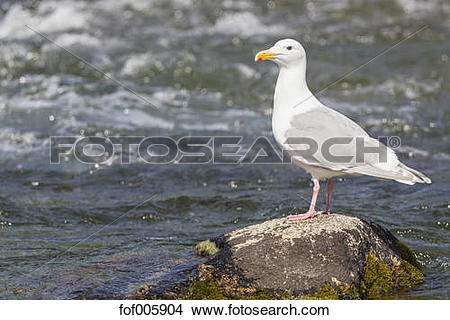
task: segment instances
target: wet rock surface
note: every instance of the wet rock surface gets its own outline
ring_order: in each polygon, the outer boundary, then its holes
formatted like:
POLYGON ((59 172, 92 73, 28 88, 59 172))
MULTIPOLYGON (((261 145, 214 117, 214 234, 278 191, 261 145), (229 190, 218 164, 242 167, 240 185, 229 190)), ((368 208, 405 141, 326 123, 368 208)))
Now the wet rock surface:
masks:
POLYGON ((179 294, 171 297, 194 299, 241 298, 297 298, 348 299, 381 298, 400 290, 407 290, 424 281, 423 277, 413 253, 387 230, 372 221, 336 214, 319 216, 312 219, 301 221, 290 221, 285 218, 277 219, 235 230, 231 232, 205 242, 210 246, 215 244, 218 250, 203 264, 198 266, 196 274, 188 282, 185 290, 179 290, 179 294))
POLYGON ((285 219, 276 219, 234 231, 217 240, 221 252, 209 263, 222 271, 234 270, 246 284, 259 288, 306 293, 320 290, 324 284, 341 285, 358 283, 364 273, 367 263, 368 255, 372 251, 375 256, 383 262, 390 265, 399 265, 401 261, 400 252, 394 247, 397 241, 393 235, 374 223, 369 223, 356 218, 339 215, 329 215, 303 221, 289 221, 285 219))

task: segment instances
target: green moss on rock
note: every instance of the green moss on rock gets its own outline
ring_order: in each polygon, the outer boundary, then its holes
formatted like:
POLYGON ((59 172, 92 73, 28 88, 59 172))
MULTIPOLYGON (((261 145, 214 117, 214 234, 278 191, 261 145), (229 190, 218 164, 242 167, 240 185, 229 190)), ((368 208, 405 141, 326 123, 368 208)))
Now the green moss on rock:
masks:
POLYGON ((410 289, 419 284, 425 282, 424 276, 419 269, 412 265, 406 261, 402 261, 401 265, 395 268, 394 269, 393 275, 394 287, 401 289, 410 289))
MULTIPOLYGON (((255 299, 259 300, 280 299, 312 299, 323 300, 346 299, 375 299, 385 297, 395 291, 393 290, 409 289, 425 281, 424 277, 420 270, 404 259, 398 266, 390 266, 379 259, 371 252, 368 256, 365 270, 359 285, 349 285, 333 286, 330 284, 324 284, 320 290, 311 294, 302 296, 296 296, 289 294, 280 294, 272 293, 266 290, 262 290, 240 287, 234 277, 223 277, 216 282, 212 273, 215 269, 209 265, 203 265, 199 266, 199 273, 196 279, 193 279, 189 288, 186 293, 178 298, 198 300, 207 299, 255 299)), ((210 245, 206 243, 206 248, 210 245)))
POLYGON ((201 242, 195 246, 194 251, 196 254, 201 256, 208 257, 213 255, 219 251, 219 250, 215 244, 216 243, 209 241, 211 240, 207 240, 201 242))
MULTIPOLYGON (((403 260, 398 266, 390 267, 381 261, 372 253, 369 253, 367 265, 361 283, 361 293, 363 298, 370 299, 376 299, 391 293, 396 289, 409 289, 425 281, 425 278, 419 269, 408 262, 409 261, 403 260)), ((409 250, 405 245, 405 249, 409 250)))
POLYGON ((310 295, 302 297, 306 299, 325 300, 335 300, 339 299, 339 293, 337 289, 329 284, 325 284, 320 290, 310 295))
POLYGON ((244 299, 255 300, 271 300, 279 298, 273 294, 270 293, 266 290, 259 290, 255 292, 243 297, 244 299))
POLYGON ((209 279, 208 280, 204 280, 193 283, 189 288, 187 294, 182 297, 182 299, 197 300, 221 300, 226 299, 222 292, 218 287, 213 280, 209 279))
POLYGON ((421 268, 421 266, 418 262, 414 254, 405 244, 401 242, 397 242, 397 244, 396 244, 402 258, 404 260, 413 266, 419 269, 421 268))
MULTIPOLYGON (((367 256, 367 260, 359 282, 355 283, 336 285, 332 283, 326 283, 317 291, 302 295, 297 292, 258 288, 241 279, 239 273, 233 273, 232 269, 224 268, 211 263, 217 256, 205 263, 198 265, 196 270, 192 277, 181 286, 163 293, 152 294, 153 288, 143 288, 136 296, 144 298, 151 298, 158 295, 166 299, 190 299, 194 300, 209 299, 255 299, 259 300, 280 299, 316 299, 320 300, 341 299, 372 299, 387 298, 397 290, 408 290, 425 281, 419 265, 413 253, 405 244, 397 242, 390 252, 396 253, 397 259, 388 259, 389 263, 384 262, 371 250, 367 256), (398 254, 402 258, 398 263, 398 254)), ((196 254, 203 256, 214 256, 219 250, 214 242, 207 240, 198 244, 194 250, 196 254)))
POLYGON ((403 261, 397 266, 392 267, 381 261, 372 253, 369 254, 366 268, 361 281, 359 288, 354 285, 345 285, 334 287, 329 284, 325 284, 321 289, 315 293, 302 297, 306 299, 373 299, 377 299, 392 293, 396 290, 410 289, 419 284, 425 282, 425 278, 419 269, 410 262, 417 263, 413 253, 403 244, 401 244, 403 261))
POLYGON ((361 291, 362 295, 368 298, 375 298, 380 297, 392 291, 393 285, 392 274, 391 270, 388 265, 382 262, 371 252, 368 257, 367 265, 361 283, 361 291))
POLYGON ((352 284, 353 285, 343 285, 339 287, 339 297, 340 299, 351 300, 356 300, 361 298, 360 289, 356 285, 352 284))

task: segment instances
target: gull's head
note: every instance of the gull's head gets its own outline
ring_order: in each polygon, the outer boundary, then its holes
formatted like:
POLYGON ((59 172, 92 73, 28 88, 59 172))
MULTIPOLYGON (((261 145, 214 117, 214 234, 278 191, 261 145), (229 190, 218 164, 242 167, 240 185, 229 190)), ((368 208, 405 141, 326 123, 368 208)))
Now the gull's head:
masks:
POLYGON ((280 66, 287 67, 301 63, 305 63, 306 57, 306 53, 302 45, 298 41, 291 39, 283 39, 276 42, 274 46, 269 49, 258 52, 255 57, 255 61, 272 60, 280 66))

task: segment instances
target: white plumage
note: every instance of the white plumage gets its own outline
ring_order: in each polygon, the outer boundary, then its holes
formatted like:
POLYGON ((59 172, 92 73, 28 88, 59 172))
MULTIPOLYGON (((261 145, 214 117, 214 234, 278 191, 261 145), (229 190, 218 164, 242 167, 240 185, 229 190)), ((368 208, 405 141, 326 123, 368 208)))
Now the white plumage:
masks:
POLYGON ((289 217, 293 219, 304 219, 316 215, 315 203, 320 186, 318 180, 329 179, 327 209, 320 213, 329 213, 329 205, 332 187, 332 177, 344 175, 366 175, 381 179, 392 180, 407 184, 424 183, 431 183, 430 179, 421 173, 401 163, 393 150, 385 147, 386 158, 380 160, 379 154, 371 153, 365 153, 363 162, 356 158, 356 140, 364 141, 364 147, 380 147, 379 141, 371 137, 356 123, 342 114, 322 104, 310 91, 306 82, 306 52, 300 43, 291 39, 285 39, 277 42, 272 48, 260 52, 255 56, 255 61, 272 60, 279 66, 279 73, 275 89, 272 127, 275 138, 282 148, 292 154, 293 163, 306 170, 312 177, 314 184, 314 191, 310 209, 306 214, 289 217), (286 140, 298 137, 304 137, 313 139, 319 147, 312 160, 296 150, 301 149, 286 140), (346 161, 337 161, 322 152, 321 147, 325 142, 338 137, 352 139, 350 143, 333 145, 329 150, 333 156, 342 156, 353 159, 346 161))

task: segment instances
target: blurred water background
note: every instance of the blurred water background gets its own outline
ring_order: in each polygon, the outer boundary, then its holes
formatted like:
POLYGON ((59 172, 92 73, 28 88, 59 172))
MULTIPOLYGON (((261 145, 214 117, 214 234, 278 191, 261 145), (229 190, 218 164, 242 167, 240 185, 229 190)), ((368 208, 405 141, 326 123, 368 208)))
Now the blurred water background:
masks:
MULTIPOLYGON (((0 297, 4 299, 25 298, 124 298, 143 284, 176 281, 179 273, 199 261, 191 250, 199 241, 239 227, 306 210, 311 194, 310 178, 297 167, 285 165, 150 165, 134 161, 131 165, 121 165, 116 161, 98 166, 81 164, 71 156, 65 157, 60 165, 49 165, 49 136, 56 135, 171 135, 240 135, 250 138, 262 135, 272 138, 270 121, 273 89, 277 72, 274 64, 253 62, 255 52, 270 47, 277 39, 290 37, 302 41, 308 53, 308 82, 317 91, 425 25, 426 29, 322 93, 320 99, 358 122, 374 136, 401 136, 402 145, 398 152, 401 160, 431 177, 434 184, 409 186, 366 178, 347 178, 336 181, 332 209, 337 212, 370 218, 386 227, 413 249, 426 275, 427 282, 413 291, 391 298, 449 298, 450 279, 449 234, 449 188, 450 131, 449 55, 450 3, 444 0, 354 0, 282 1, 133 0, 97 1, 0 1, 0 297), (27 25, 82 57, 160 107, 158 111, 125 89, 117 85, 29 29, 27 25), (137 208, 104 229, 99 229, 153 195, 154 199, 137 208), (94 236, 70 248, 96 231, 94 236)), ((320 206, 324 206, 324 194, 320 194, 320 206)))

